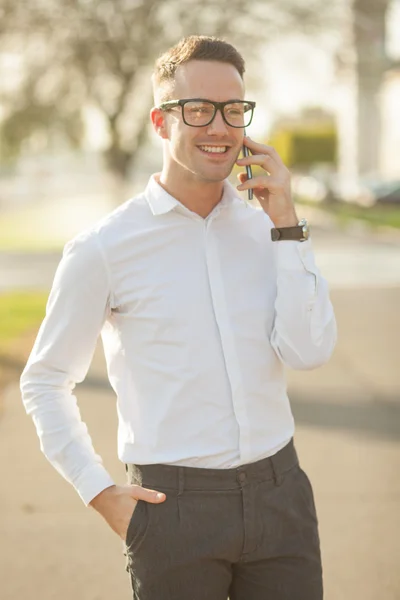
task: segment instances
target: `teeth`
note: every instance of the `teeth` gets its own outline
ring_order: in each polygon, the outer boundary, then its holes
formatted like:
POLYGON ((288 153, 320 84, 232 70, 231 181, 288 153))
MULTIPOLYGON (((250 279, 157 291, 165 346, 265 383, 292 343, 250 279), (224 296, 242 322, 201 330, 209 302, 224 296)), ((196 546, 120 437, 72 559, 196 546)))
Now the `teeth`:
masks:
POLYGON ((225 146, 221 147, 211 146, 200 146, 200 148, 204 151, 214 153, 223 153, 226 151, 226 147, 225 146))

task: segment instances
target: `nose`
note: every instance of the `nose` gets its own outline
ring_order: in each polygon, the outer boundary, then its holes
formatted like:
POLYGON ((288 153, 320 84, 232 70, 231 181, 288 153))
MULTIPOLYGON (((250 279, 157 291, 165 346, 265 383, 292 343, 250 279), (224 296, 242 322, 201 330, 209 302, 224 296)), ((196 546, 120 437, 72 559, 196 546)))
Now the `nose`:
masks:
POLYGON ((220 109, 217 109, 215 116, 212 122, 208 125, 207 129, 207 133, 211 135, 222 134, 226 134, 228 131, 228 127, 223 118, 220 109))

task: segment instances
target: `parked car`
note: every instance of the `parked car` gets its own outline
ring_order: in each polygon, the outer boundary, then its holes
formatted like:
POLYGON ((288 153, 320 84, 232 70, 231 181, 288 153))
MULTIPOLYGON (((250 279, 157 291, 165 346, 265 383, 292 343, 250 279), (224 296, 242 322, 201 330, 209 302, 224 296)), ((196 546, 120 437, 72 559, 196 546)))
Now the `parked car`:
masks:
POLYGON ((361 180, 360 182, 359 193, 355 196, 353 201, 361 205, 369 207, 379 204, 389 204, 393 205, 397 203, 400 207, 400 180, 394 180, 390 181, 382 180, 361 180))

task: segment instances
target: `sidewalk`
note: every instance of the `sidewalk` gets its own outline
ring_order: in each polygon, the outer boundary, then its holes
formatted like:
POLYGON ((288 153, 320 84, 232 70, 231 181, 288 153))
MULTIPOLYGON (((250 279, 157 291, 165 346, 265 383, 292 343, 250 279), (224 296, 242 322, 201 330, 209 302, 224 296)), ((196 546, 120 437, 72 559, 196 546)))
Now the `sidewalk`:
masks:
MULTIPOLYGON (((398 375, 398 345, 400 288, 335 290, 332 294, 338 320, 340 340, 333 359, 328 365, 316 371, 290 373, 290 395, 297 424, 296 444, 301 460, 313 483, 319 515, 325 574, 325 600, 397 600, 400 596, 400 578, 398 564, 400 553, 399 527, 400 471, 400 379, 398 375)), ((76 494, 53 469, 42 455, 31 420, 25 415, 17 386, 9 387, 5 400, 4 414, 0 422, 0 466, 3 484, 0 490, 0 594, 1 600, 19 600, 26 598, 45 600, 122 600, 131 598, 128 578, 124 570, 121 542, 94 511, 86 509, 76 494)), ((116 457, 116 416, 114 395, 100 383, 105 381, 102 353, 97 352, 90 371, 91 386, 81 385, 77 391, 83 418, 87 423, 97 450, 115 479, 124 482, 124 470, 116 457)))

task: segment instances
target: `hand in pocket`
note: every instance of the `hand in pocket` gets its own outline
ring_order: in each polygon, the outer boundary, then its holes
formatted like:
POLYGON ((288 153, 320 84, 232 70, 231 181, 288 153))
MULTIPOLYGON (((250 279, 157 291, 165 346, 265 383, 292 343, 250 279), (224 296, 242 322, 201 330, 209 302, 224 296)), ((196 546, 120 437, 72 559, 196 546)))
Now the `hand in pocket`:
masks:
POLYGON ((104 490, 89 503, 95 510, 101 514, 108 524, 119 536, 124 542, 126 539, 128 528, 139 499, 151 503, 160 503, 166 500, 165 494, 136 485, 124 485, 122 486, 112 486, 104 490))

